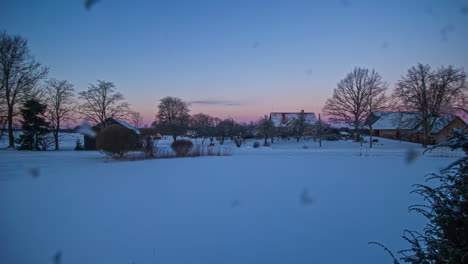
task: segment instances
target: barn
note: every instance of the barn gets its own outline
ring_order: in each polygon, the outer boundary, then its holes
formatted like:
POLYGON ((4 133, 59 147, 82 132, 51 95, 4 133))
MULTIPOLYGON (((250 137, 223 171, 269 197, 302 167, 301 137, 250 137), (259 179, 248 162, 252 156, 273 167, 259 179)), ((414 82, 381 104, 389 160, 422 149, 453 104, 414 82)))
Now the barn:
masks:
MULTIPOLYGON (((141 132, 136 128, 132 126, 124 121, 116 119, 110 118, 107 119, 107 120, 95 125, 91 128, 96 134, 97 135, 101 130, 107 126, 112 125, 118 125, 123 127, 129 130, 139 136, 141 136, 141 132)), ((92 136, 88 133, 84 135, 84 149, 87 150, 96 150, 96 137, 92 136)))
MULTIPOLYGON (((367 122, 368 124, 372 124, 372 134, 375 136, 418 143, 422 143, 423 139, 422 127, 420 113, 414 112, 374 112, 369 115, 367 122)), ((434 117, 430 122, 434 124, 431 131, 430 144, 439 144, 444 142, 451 137, 454 128, 459 129, 463 129, 467 126, 466 122, 457 116, 445 116, 443 117, 434 117)))

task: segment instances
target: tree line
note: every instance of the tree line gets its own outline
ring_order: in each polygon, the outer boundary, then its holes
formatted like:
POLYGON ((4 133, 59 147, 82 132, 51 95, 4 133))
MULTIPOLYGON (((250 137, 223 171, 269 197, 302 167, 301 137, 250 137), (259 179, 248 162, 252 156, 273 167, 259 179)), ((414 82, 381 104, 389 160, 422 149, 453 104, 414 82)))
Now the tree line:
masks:
MULTIPOLYGON (((55 149, 59 150, 59 133, 66 123, 80 118, 105 126, 109 118, 126 120, 136 127, 140 127, 143 123, 141 114, 132 110, 113 82, 101 80, 89 85, 86 91, 77 92, 72 84, 67 81, 47 77, 49 69, 37 61, 30 53, 27 40, 18 35, 10 35, 3 31, 0 35, 0 139, 7 133, 10 149, 25 139, 14 140, 14 124, 20 121, 24 131, 31 131, 23 134, 31 141, 39 141, 41 135, 52 133, 55 149)), ((372 137, 372 124, 366 121, 370 113, 377 111, 409 111, 418 113, 418 122, 422 125, 423 137, 423 146, 427 146, 436 117, 458 113, 468 114, 466 74, 463 68, 444 66, 434 69, 428 65, 418 64, 408 69, 389 94, 389 86, 380 73, 372 69, 357 67, 339 81, 330 98, 326 101, 323 111, 329 122, 346 124, 354 128, 357 133, 364 128, 369 129, 372 137)), ((320 118, 315 124, 310 124, 302 113, 285 129, 278 129, 267 115, 254 122, 240 124, 229 118, 223 120, 203 113, 190 115, 189 103, 175 97, 164 97, 159 103, 155 120, 152 125, 162 134, 171 135, 174 140, 190 131, 195 132, 197 136, 212 143, 215 138, 219 138, 221 145, 228 138, 264 137, 264 145, 273 142, 275 137, 294 137, 298 142, 306 133, 321 141, 322 137, 334 129, 320 118)), ((37 149, 45 142, 36 142, 27 146, 37 149)), ((372 148, 372 139, 368 142, 372 148)))
POLYGON ((47 78, 49 69, 38 62, 30 52, 27 40, 18 35, 9 35, 3 30, 0 35, 0 140, 7 132, 9 148, 14 148, 16 143, 23 149, 45 149, 50 142, 45 138, 45 134, 52 134, 55 150, 59 150, 59 133, 64 126, 64 123, 81 118, 97 123, 104 122, 110 118, 121 118, 125 116, 141 123, 141 115, 131 110, 128 103, 124 102, 124 96, 116 90, 115 83, 99 80, 95 84, 91 84, 86 91, 76 92, 74 85, 65 80, 57 80, 53 78, 47 78), (20 122, 23 132, 22 136, 16 141, 14 134, 16 122, 20 122))

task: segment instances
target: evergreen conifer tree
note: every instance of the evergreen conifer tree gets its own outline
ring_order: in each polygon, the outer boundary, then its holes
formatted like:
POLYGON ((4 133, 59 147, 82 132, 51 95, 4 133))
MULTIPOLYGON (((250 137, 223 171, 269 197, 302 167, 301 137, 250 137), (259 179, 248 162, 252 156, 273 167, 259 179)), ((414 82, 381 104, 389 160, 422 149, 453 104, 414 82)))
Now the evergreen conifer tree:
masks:
POLYGON ((45 104, 41 104, 38 100, 34 99, 30 99, 25 102, 21 111, 21 115, 23 120, 21 121, 23 133, 17 141, 19 151, 20 150, 47 150, 43 147, 48 144, 43 144, 45 140, 45 136, 49 131, 49 124, 45 120, 44 114, 46 110, 47 106, 45 104))

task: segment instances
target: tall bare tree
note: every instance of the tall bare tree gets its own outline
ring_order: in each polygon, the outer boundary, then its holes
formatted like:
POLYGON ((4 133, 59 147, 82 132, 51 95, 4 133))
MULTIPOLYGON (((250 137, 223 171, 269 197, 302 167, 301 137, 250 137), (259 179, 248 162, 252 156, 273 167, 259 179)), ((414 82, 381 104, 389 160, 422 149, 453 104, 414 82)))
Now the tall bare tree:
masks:
POLYGON ((161 99, 159 106, 158 105, 159 110, 156 116, 158 128, 164 133, 171 135, 175 141, 177 137, 185 134, 188 128, 189 124, 189 117, 190 119, 188 104, 181 99, 176 97, 171 97, 169 96, 161 99))
POLYGON ((463 98, 467 88, 466 83, 466 75, 463 69, 451 66, 445 67, 443 66, 433 71, 429 65, 418 64, 408 69, 406 74, 397 83, 394 93, 394 97, 398 99, 402 108, 408 111, 413 111, 418 112, 423 134, 423 147, 427 147, 430 142, 431 131, 436 121, 436 118, 451 113, 456 106, 457 98, 463 98))
POLYGON ((47 105, 47 115, 51 128, 55 143, 55 150, 59 150, 59 134, 62 124, 72 119, 75 113, 76 107, 76 102, 74 98, 75 95, 73 85, 65 80, 50 79, 46 82, 45 93, 45 98, 47 105))
MULTIPOLYGON (((2 96, 0 96, 0 143, 2 140, 4 135, 5 135, 7 123, 7 112, 6 101, 4 97, 2 96)), ((0 95, 3 95, 4 93, 4 92, 0 90, 0 95)), ((0 89, 2 88, 0 85, 0 89)))
POLYGON ((6 119, 8 131, 9 147, 14 149, 14 137, 13 130, 14 116, 17 115, 17 104, 24 101, 31 96, 39 81, 47 76, 48 69, 40 64, 35 59, 30 53, 27 40, 18 35, 13 36, 8 34, 3 30, 0 34, 0 89, 2 100, 0 101, 4 110, 6 111, 6 119))
POLYGON ((109 118, 118 119, 122 119, 127 117, 130 111, 128 103, 123 102, 124 96, 120 93, 116 91, 115 83, 101 80, 97 80, 97 84, 90 84, 87 90, 79 93, 79 97, 82 101, 82 103, 79 107, 80 112, 84 117, 84 118, 94 122, 97 124, 101 123, 103 127, 107 126, 106 122, 109 118))
POLYGON ((382 82, 382 78, 380 74, 374 70, 370 70, 365 68, 355 67, 351 73, 348 73, 346 77, 337 84, 337 88, 334 89, 332 97, 327 100, 323 112, 329 117, 330 121, 347 124, 353 126, 357 134, 364 123, 370 111, 375 111, 379 98, 386 88, 386 84, 382 82))
POLYGON ((142 126, 143 120, 143 116, 139 113, 141 112, 131 111, 129 117, 131 122, 134 127, 139 128, 142 126))

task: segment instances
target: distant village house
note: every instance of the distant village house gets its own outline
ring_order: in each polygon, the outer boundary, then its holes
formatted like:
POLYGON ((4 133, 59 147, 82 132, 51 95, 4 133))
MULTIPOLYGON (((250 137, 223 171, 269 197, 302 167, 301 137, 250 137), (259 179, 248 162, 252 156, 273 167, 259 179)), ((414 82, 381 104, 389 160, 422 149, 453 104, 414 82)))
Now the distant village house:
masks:
POLYGON ((310 125, 316 124, 317 120, 314 112, 304 112, 304 110, 300 111, 302 112, 272 112, 271 111, 269 119, 274 122, 273 123, 275 127, 287 127, 291 126, 294 121, 298 118, 300 114, 304 114, 305 116, 306 122, 310 125))

